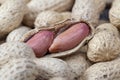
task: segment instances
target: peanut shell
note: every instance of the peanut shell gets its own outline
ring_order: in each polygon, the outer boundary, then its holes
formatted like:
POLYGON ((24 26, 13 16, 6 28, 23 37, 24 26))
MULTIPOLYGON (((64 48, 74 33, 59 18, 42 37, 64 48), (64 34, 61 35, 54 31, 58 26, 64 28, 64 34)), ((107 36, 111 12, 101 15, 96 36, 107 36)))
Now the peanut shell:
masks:
POLYGON ((87 55, 90 60, 94 62, 105 61, 113 60, 114 59, 118 56, 120 52, 120 47, 119 49, 120 45, 120 39, 117 33, 119 33, 117 29, 113 29, 116 27, 114 26, 109 26, 111 24, 107 23, 105 25, 103 24, 99 26, 96 28, 96 32, 94 36, 90 41, 88 45, 88 50, 87 55), (107 28, 102 27, 104 26, 107 28), (106 26, 107 24, 108 26, 106 26))
POLYGON ((120 28, 120 3, 119 5, 120 1, 120 0, 114 0, 111 8, 109 12, 109 16, 110 22, 118 28, 120 28))
POLYGON ((67 79, 68 80, 74 80, 75 76, 75 75, 72 71, 68 64, 62 60, 55 58, 39 58, 41 59, 36 59, 34 60, 37 65, 39 73, 39 77, 38 80, 40 79, 41 80, 48 80, 55 77, 63 77, 67 79))
POLYGON ((38 70, 35 63, 31 60, 29 59, 15 59, 13 60, 5 65, 4 65, 0 71, 0 79, 3 80, 35 80, 37 78, 38 74, 38 70))
POLYGON ((24 34, 31 30, 31 29, 25 26, 20 26, 20 27, 16 29, 9 33, 9 35, 8 35, 6 40, 7 42, 18 41, 21 39, 24 34))
POLYGON ((77 78, 79 78, 84 72, 91 64, 86 60, 86 57, 84 53, 80 53, 76 52, 75 54, 68 56, 67 56, 63 58, 62 59, 67 62, 72 69, 75 74, 77 74, 77 78))
POLYGON ((4 1, 6 2, 2 4, 0 8, 0 16, 1 14, 0 23, 1 21, 0 28, 0 40, 2 37, 6 37, 4 36, 6 35, 11 31, 18 27, 22 20, 24 15, 27 13, 27 6, 26 5, 29 0, 6 0, 8 1, 4 1))
POLYGON ((25 24, 28 26, 33 26, 35 19, 39 13, 40 13, 47 10, 51 10, 55 11, 60 12, 66 11, 71 9, 74 3, 74 0, 32 0, 29 4, 28 2, 29 13, 25 15, 23 22, 25 24))
POLYGON ((87 69, 82 77, 83 79, 81 80, 120 80, 120 75, 119 77, 120 69, 119 71, 120 67, 120 62, 119 64, 120 60, 120 59, 116 59, 118 60, 115 60, 107 62, 103 62, 97 63, 91 66, 87 69))
POLYGON ((24 43, 20 42, 5 42, 7 43, 2 43, 4 44, 0 45, 0 65, 6 64, 8 62, 13 59, 26 58, 31 58, 31 59, 35 58, 35 54, 34 54, 33 50, 24 43))
POLYGON ((91 26, 96 27, 98 24, 98 19, 99 21, 100 12, 105 8, 103 6, 105 5, 105 1, 101 0, 76 0, 72 10, 72 18, 76 21, 83 21, 87 23, 91 26), (103 3, 100 3, 101 2, 103 3))
POLYGON ((69 17, 70 14, 66 13, 62 12, 64 13, 60 13, 53 11, 43 11, 45 12, 41 12, 37 17, 35 21, 35 28, 39 28, 38 29, 41 27, 49 27, 55 24, 57 24, 62 21, 69 19, 70 19, 70 15, 69 17))

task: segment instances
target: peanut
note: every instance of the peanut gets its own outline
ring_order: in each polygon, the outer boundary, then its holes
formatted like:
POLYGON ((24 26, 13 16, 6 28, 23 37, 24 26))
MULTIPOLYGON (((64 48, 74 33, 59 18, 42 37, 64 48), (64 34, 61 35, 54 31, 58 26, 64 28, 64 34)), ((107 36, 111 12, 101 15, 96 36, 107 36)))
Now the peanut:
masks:
POLYGON ((81 80, 120 80, 120 62, 119 64, 120 60, 120 59, 115 59, 115 60, 107 62, 103 62, 97 63, 91 66, 87 69, 82 77, 83 79, 81 80))
POLYGON ((39 80, 49 80, 51 78, 58 77, 62 77, 67 79, 68 80, 74 80, 75 79, 75 75, 72 71, 72 70, 66 62, 60 59, 54 58, 38 58, 40 59, 35 59, 34 61, 37 65, 39 74, 38 79, 39 80))
POLYGON ((118 28, 120 28, 120 3, 119 5, 120 1, 120 0, 114 0, 114 1, 111 8, 109 12, 109 16, 110 22, 118 28))
POLYGON ((11 60, 15 59, 24 58, 34 59, 35 57, 34 51, 26 44, 22 42, 7 42, 0 45, 0 66, 5 64, 11 60))
POLYGON ((25 25, 29 26, 33 26, 35 19, 39 13, 44 12, 42 11, 50 10, 60 12, 67 11, 71 9, 73 5, 74 1, 75 0, 32 0, 30 1, 32 2, 28 3, 29 13, 25 15, 23 22, 25 25))
POLYGON ((24 34, 31 30, 31 29, 25 26, 20 26, 20 27, 14 30, 8 34, 6 41, 9 42, 16 41, 20 41, 20 40, 24 34))
POLYGON ((77 21, 83 21, 89 23, 89 27, 90 26, 96 27, 98 24, 99 17, 101 12, 104 8, 105 4, 105 0, 104 1, 102 0, 76 0, 72 10, 72 18, 77 21))
POLYGON ((79 78, 82 74, 83 76, 83 74, 87 68, 92 64, 88 63, 90 62, 86 60, 86 57, 84 53, 80 53, 76 52, 75 54, 68 56, 62 58, 63 60, 67 62, 70 67, 71 67, 73 71, 76 75, 76 78, 79 78))
POLYGON ((87 55, 90 60, 94 62, 107 61, 115 59, 119 54, 120 52, 120 42, 119 33, 115 26, 113 26, 113 25, 109 23, 104 23, 106 24, 103 24, 97 27, 96 32, 96 33, 92 39, 90 41, 88 45, 88 48, 87 55))
POLYGON ((83 23, 79 23, 74 25, 73 26, 59 35, 55 38, 52 44, 49 49, 50 52, 59 52, 68 50, 73 48, 79 44, 87 35, 88 37, 90 30, 89 32, 89 28, 87 24, 83 23))
POLYGON ((27 44, 34 50, 35 54, 37 57, 41 57, 46 54, 46 53, 48 49, 52 43, 54 37, 54 33, 49 31, 41 31, 36 34, 30 39, 25 43, 27 44))
POLYGON ((71 18, 71 13, 69 12, 64 12, 60 13, 55 11, 51 11, 47 10, 49 11, 44 11, 39 14, 38 13, 37 19, 36 17, 34 24, 36 29, 37 27, 38 29, 42 27, 50 27, 61 22, 71 18))
POLYGON ((60 22, 60 21, 64 20, 62 15, 60 15, 62 14, 54 11, 44 11, 39 14, 38 15, 36 19, 34 25, 35 23, 35 28, 44 27, 50 27, 50 26, 60 22))
POLYGON ((0 79, 3 80, 36 80, 36 79, 38 75, 38 70, 35 63, 34 64, 33 60, 29 59, 22 58, 24 59, 15 59, 10 62, 9 62, 5 65, 4 65, 0 71, 0 79))
POLYGON ((22 21, 23 17, 27 12, 28 9, 27 8, 26 4, 27 4, 29 0, 6 0, 8 1, 4 1, 6 2, 2 4, 0 8, 0 18, 1 16, 0 21, 0 40, 3 36, 4 37, 10 32, 19 26, 22 21))

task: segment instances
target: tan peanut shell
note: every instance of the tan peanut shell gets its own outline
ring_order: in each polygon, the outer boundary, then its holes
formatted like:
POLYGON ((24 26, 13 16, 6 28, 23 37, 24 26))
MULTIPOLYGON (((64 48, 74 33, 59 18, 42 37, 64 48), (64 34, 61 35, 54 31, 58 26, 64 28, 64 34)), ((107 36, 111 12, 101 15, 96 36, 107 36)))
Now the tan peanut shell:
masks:
POLYGON ((36 29, 37 27, 39 29, 41 27, 50 27, 61 22, 62 21, 64 21, 71 18, 70 14, 71 16, 71 13, 69 12, 65 12, 59 13, 55 11, 43 11, 45 12, 41 12, 37 17, 34 24, 36 29))
POLYGON ((86 59, 86 57, 84 53, 82 53, 76 52, 75 54, 68 56, 67 56, 63 58, 62 59, 68 63, 68 64, 72 69, 75 74, 77 74, 77 78, 79 78, 82 74, 83 76, 84 71, 90 66, 90 64, 86 59))
POLYGON ((0 38, 4 37, 4 36, 14 29, 18 27, 22 20, 24 15, 26 14, 27 10, 27 6, 26 5, 29 0, 8 0, 3 4, 1 5, 0 10, 0 16, 1 14, 0 23, 0 38))
POLYGON ((72 10, 72 18, 76 21, 83 21, 87 23, 91 26, 96 27, 98 24, 98 19, 99 21, 100 12, 105 8, 102 6, 105 6, 105 1, 101 0, 76 0, 72 10), (100 3, 101 2, 103 3, 100 3))
POLYGON ((39 77, 38 80, 40 79, 43 80, 48 80, 54 77, 64 77, 68 80, 74 80, 75 76, 75 75, 72 71, 68 64, 62 60, 55 58, 42 58, 38 59, 35 59, 34 61, 37 65, 39 73, 39 77))
POLYGON ((119 5, 120 1, 120 0, 114 0, 111 8, 109 12, 109 16, 110 22, 118 28, 120 28, 120 3, 119 5))
POLYGON ((2 43, 4 44, 0 45, 0 65, 6 64, 7 62, 13 59, 26 58, 30 58, 31 59, 35 58, 35 54, 34 54, 33 50, 24 43, 20 42, 5 42, 7 43, 2 43))
POLYGON ((88 45, 88 50, 87 55, 90 60, 94 62, 104 61, 108 61, 114 59, 119 55, 120 51, 120 39, 117 33, 118 33, 118 30, 117 29, 113 29, 116 27, 109 23, 105 23, 107 24, 103 24, 97 27, 96 32, 92 39, 90 41, 88 45))
POLYGON ((40 13, 47 10, 51 10, 55 11, 60 12, 66 11, 71 9, 73 4, 74 4, 74 0, 32 0, 30 1, 32 2, 28 3, 29 13, 25 15, 23 22, 25 24, 29 26, 33 26, 33 24, 35 20, 35 19, 39 13, 40 13))
POLYGON ((61 12, 61 14, 65 20, 70 19, 71 19, 71 12, 61 12))
POLYGON ((38 75, 38 70, 35 63, 30 59, 24 59, 26 58, 22 59, 15 59, 3 66, 1 70, 0 71, 0 79, 3 80, 36 80, 36 79, 38 75))
POLYGON ((85 72, 82 78, 84 78, 81 80, 120 80, 120 75, 119 77, 120 73, 120 62, 119 64, 120 60, 120 59, 115 60, 106 62, 103 62, 97 63, 89 67, 85 72))
POLYGON ((25 26, 20 26, 20 27, 16 29, 9 33, 9 35, 8 35, 6 40, 7 42, 11 42, 14 41, 12 42, 16 41, 20 41, 20 40, 24 34, 31 30, 31 29, 25 26))

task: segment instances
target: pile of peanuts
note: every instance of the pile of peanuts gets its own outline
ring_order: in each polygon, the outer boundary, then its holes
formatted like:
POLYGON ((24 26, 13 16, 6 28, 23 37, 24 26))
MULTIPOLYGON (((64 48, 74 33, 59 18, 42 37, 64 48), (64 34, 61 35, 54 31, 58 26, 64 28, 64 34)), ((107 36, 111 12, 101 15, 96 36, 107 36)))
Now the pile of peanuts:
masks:
POLYGON ((120 80, 120 0, 0 0, 0 80, 120 80))

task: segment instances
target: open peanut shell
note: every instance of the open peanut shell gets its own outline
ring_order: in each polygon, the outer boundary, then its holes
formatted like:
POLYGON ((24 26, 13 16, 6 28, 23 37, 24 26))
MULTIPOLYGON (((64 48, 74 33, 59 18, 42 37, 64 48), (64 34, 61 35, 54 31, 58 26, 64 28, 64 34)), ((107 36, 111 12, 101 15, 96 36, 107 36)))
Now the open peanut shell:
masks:
MULTIPOLYGON (((64 20, 60 22, 53 25, 49 25, 49 27, 44 27, 36 28, 32 30, 31 31, 24 35, 21 41, 25 42, 31 38, 32 36, 40 31, 47 30, 54 31, 56 34, 60 32, 58 31, 62 32, 60 31, 65 31, 63 30, 69 27, 74 24, 79 23, 79 22, 77 22, 71 19, 67 19, 69 20, 64 20)), ((80 22, 84 22, 88 24, 90 29, 90 35, 86 37, 83 41, 74 48, 73 49, 62 52, 50 54, 45 56, 48 57, 62 57, 70 55, 80 50, 81 47, 91 39, 94 34, 94 27, 90 24, 85 21, 80 21, 80 22)))

